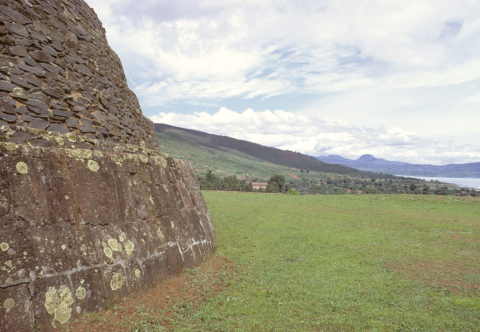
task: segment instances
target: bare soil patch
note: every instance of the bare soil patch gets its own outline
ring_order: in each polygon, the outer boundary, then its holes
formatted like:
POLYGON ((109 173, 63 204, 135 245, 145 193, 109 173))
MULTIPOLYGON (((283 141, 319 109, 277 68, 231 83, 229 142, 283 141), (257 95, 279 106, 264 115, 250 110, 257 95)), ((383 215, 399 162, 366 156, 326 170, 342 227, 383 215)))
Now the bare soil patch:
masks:
POLYGON ((87 332, 98 331, 107 332, 128 331, 143 330, 149 325, 154 326, 162 325, 167 331, 176 312, 186 308, 193 310, 206 302, 209 298, 213 298, 226 289, 231 284, 231 280, 237 272, 237 266, 227 258, 214 255, 196 269, 187 271, 180 276, 168 280, 156 288, 117 304, 111 303, 108 309, 102 312, 86 314, 74 322, 63 327, 63 331, 87 332))
POLYGON ((449 261, 445 261, 440 259, 432 262, 424 261, 408 265, 394 264, 389 264, 386 266, 389 271, 404 273, 414 280, 427 284, 439 286, 447 289, 457 295, 461 295, 466 291, 476 291, 480 298, 480 283, 468 281, 467 279, 479 273, 478 268, 475 268, 465 260, 460 259, 455 262, 449 261))

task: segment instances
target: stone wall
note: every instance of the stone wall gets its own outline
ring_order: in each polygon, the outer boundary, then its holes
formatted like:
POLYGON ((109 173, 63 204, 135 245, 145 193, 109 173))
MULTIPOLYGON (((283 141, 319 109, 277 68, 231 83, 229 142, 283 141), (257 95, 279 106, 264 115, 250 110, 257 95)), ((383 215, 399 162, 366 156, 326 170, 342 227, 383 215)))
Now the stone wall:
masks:
POLYGON ((86 312, 102 310, 109 300, 116 301, 158 285, 167 278, 199 264, 212 253, 215 241, 214 233, 207 209, 192 170, 187 161, 174 160, 152 151, 148 154, 133 150, 109 151, 65 148, 61 141, 68 140, 67 135, 56 134, 56 147, 44 148, 0 142, 0 331, 34 331, 34 324, 47 331, 60 326, 86 312))
POLYGON ((81 0, 48 1, 44 0, 0 0, 0 125, 13 125, 62 133, 71 133, 84 136, 88 138, 138 145, 152 149, 159 148, 152 122, 143 116, 136 96, 128 87, 120 60, 108 45, 103 27, 92 9, 81 0))
POLYGON ((165 280, 201 263, 211 254, 215 246, 214 230, 196 179, 188 162, 166 158, 159 150, 152 123, 142 115, 135 95, 128 89, 119 59, 107 44, 104 31, 94 12, 82 0, 0 0, 0 309, 0 331, 47 331, 56 329, 86 312, 102 311, 110 301, 117 301, 156 286, 165 280))

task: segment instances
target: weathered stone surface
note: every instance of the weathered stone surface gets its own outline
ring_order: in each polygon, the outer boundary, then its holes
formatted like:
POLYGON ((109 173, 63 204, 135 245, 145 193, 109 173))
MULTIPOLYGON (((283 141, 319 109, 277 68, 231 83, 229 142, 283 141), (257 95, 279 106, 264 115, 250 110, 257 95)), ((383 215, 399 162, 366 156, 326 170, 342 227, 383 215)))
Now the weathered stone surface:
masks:
POLYGON ((178 163, 172 168, 167 165, 167 159, 161 156, 150 157, 109 152, 98 154, 88 150, 38 149, 16 147, 13 153, 0 143, 0 159, 4 164, 1 180, 15 175, 15 183, 0 181, 0 187, 7 196, 5 203, 16 202, 15 215, 38 226, 27 232, 15 230, 6 233, 19 235, 0 239, 11 248, 30 260, 20 264, 14 263, 10 273, 0 272, 0 284, 6 282, 17 283, 20 277, 23 283, 34 291, 31 312, 35 313, 35 321, 42 329, 49 330, 74 319, 79 313, 72 304, 81 307, 80 313, 95 311, 105 308, 106 300, 121 300, 127 296, 154 287, 169 277, 179 274, 184 269, 201 263, 213 250, 214 238, 208 213, 202 201, 194 199, 194 192, 200 194, 198 185, 186 192, 181 205, 174 196, 163 196, 164 188, 180 187, 185 188, 196 182, 195 178, 185 178, 192 175, 188 163, 178 163), (173 183, 163 174, 176 171, 179 178, 173 183), (62 306, 57 303, 61 298, 59 292, 68 300, 62 306), (65 316, 55 315, 55 310, 63 309, 65 316), (70 283, 64 273, 73 273, 70 283), (31 243, 32 247, 24 248, 22 243, 31 243), (43 267, 40 271, 35 269, 36 265, 43 267), (38 204, 47 208, 38 210, 38 204), (149 184, 142 188, 141 183, 149 184), (77 272, 77 266, 83 267, 77 272))
POLYGON ((42 81, 32 76, 28 75, 26 75, 24 79, 25 79, 25 81, 37 87, 42 87, 42 81))
POLYGON ((51 62, 51 57, 50 59, 49 55, 42 51, 40 51, 36 50, 38 51, 33 51, 29 52, 29 53, 33 59, 38 60, 36 61, 44 62, 48 63, 51 62))
POLYGON ((28 22, 23 15, 9 7, 1 5, 0 8, 0 12, 5 15, 9 17, 13 20, 18 23, 23 24, 28 22))
POLYGON ((61 117, 68 118, 72 116, 74 115, 72 114, 71 113, 59 110, 53 110, 53 115, 61 117))
POLYGON ((45 71, 37 67, 30 66, 26 65, 20 65, 19 68, 25 71, 32 73, 37 76, 41 77, 45 77, 45 71))
POLYGON ((4 112, 2 113, 12 114, 16 114, 16 111, 14 107, 10 104, 4 103, 6 104, 0 103, 0 111, 4 112))
POLYGON ((12 75, 11 74, 10 79, 12 83, 27 89, 30 89, 31 87, 31 85, 26 82, 18 77, 14 75, 12 75))
POLYGON ((53 124, 55 125, 51 125, 48 129, 50 131, 62 133, 67 133, 69 132, 65 127, 63 124, 53 124))
POLYGON ((82 133, 94 133, 96 132, 95 128, 94 128, 90 126, 84 125, 80 125, 79 128, 82 133))
POLYGON ((0 91, 3 91, 12 92, 15 87, 17 87, 17 86, 8 82, 2 81, 0 81, 0 91))
POLYGON ((28 53, 26 47, 22 46, 13 46, 9 48, 11 53, 14 55, 21 56, 21 57, 28 56, 28 53))
POLYGON ((11 114, 5 114, 1 112, 0 113, 0 119, 7 122, 12 123, 12 122, 16 122, 17 118, 18 118, 17 115, 11 114))
POLYGON ((38 109, 44 111, 48 111, 48 107, 44 102, 35 100, 30 100, 26 102, 28 109, 33 110, 31 111, 38 109))
POLYGON ((214 251, 215 238, 208 211, 189 163, 165 158, 158 150, 158 143, 152 122, 143 116, 136 96, 128 88, 120 60, 108 45, 103 27, 92 9, 81 0, 46 1, 42 0, 17 1, 5 0, 0 6, 0 116, 0 266, 0 301, 4 306, 0 321, 0 331, 49 331, 62 327, 82 314, 104 309, 108 301, 118 300, 156 286, 168 278, 201 263, 214 251))
POLYGON ((13 33, 24 37, 29 37, 29 34, 26 28, 22 25, 13 23, 5 22, 4 21, 5 27, 5 28, 9 30, 13 33))
POLYGON ((48 121, 44 121, 39 119, 36 119, 30 123, 29 127, 32 128, 43 130, 47 129, 49 127, 49 123, 48 121))
POLYGON ((79 124, 79 121, 77 119, 73 118, 69 118, 66 122, 67 127, 70 128, 76 128, 74 129, 78 128, 79 124))

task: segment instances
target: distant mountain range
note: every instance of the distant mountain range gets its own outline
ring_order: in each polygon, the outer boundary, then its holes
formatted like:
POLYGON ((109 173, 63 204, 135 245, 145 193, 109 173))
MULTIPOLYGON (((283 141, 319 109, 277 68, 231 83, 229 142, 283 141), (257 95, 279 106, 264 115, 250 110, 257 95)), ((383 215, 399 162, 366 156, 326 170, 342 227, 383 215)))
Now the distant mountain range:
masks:
POLYGON ((315 158, 326 163, 337 164, 354 168, 366 171, 379 172, 396 175, 421 176, 457 177, 469 177, 480 178, 480 162, 475 163, 455 164, 444 165, 440 166, 423 164, 414 164, 396 161, 391 161, 380 158, 376 158, 370 154, 366 154, 355 160, 345 158, 341 156, 337 155, 320 156, 315 158))

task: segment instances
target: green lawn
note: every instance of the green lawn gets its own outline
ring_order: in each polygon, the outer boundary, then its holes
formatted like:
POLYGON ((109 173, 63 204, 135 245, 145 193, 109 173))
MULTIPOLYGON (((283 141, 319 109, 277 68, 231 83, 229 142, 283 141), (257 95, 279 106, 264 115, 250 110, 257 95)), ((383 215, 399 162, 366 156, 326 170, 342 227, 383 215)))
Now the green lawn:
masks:
POLYGON ((449 197, 398 195, 394 196, 358 195, 338 196, 332 195, 300 196, 213 192, 203 192, 216 230, 218 249, 216 255, 224 256, 237 263, 240 273, 226 276, 227 289, 197 309, 177 311, 171 330, 179 331, 480 331, 480 199, 449 197))

